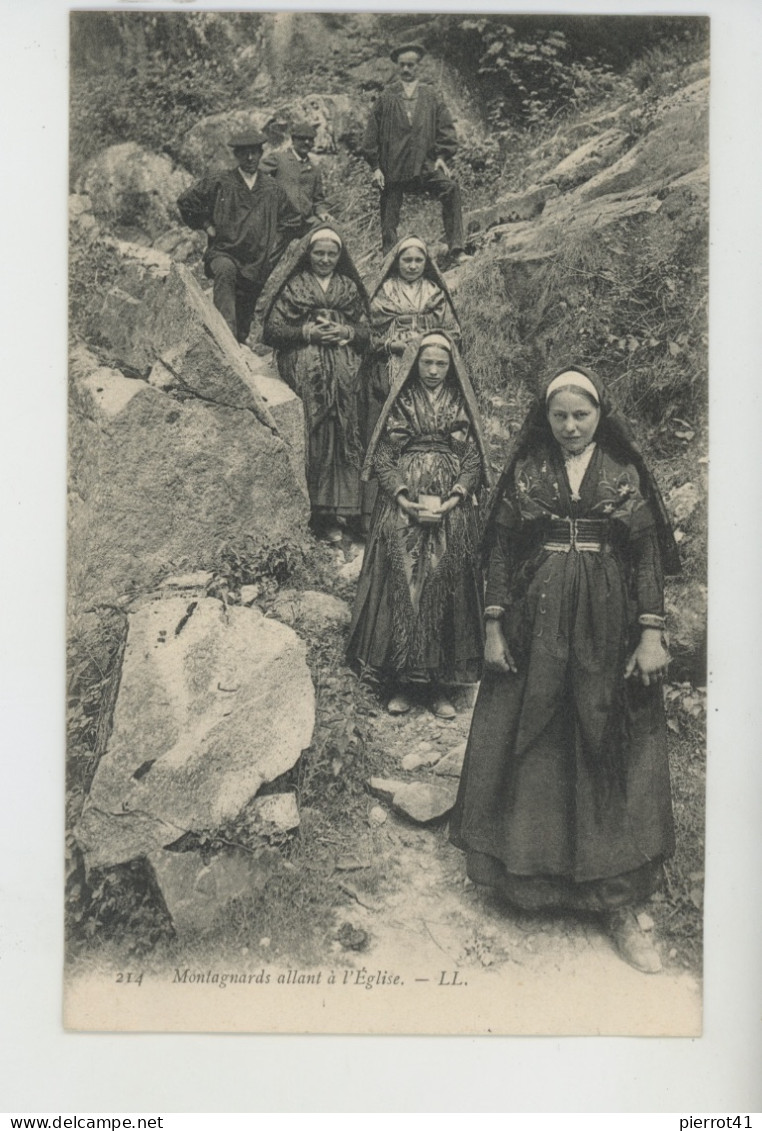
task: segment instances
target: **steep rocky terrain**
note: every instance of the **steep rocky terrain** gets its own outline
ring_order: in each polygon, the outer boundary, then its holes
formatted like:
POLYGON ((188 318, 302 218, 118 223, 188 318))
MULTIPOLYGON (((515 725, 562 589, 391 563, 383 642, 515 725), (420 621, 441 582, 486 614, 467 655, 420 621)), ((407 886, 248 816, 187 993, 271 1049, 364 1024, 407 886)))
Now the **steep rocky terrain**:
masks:
MULTIPOLYGON (((424 34, 433 45, 426 65, 455 110, 462 151, 457 170, 465 191, 471 262, 449 276, 465 331, 465 350, 487 421, 494 466, 499 469, 535 383, 547 370, 573 358, 605 373, 646 443, 677 527, 685 569, 668 591, 675 664, 668 700, 682 850, 656 917, 668 964, 698 966, 702 854, 706 473, 706 279, 708 66, 699 45, 672 39, 609 71, 580 106, 512 128, 494 118, 472 71, 445 50, 447 29, 406 17, 224 16, 207 13, 196 19, 186 67, 173 89, 156 42, 162 22, 108 15, 82 17, 74 39, 71 229, 70 634, 69 898, 71 938, 80 947, 128 933, 132 946, 190 946, 202 923, 217 949, 241 943, 252 962, 277 942, 279 958, 353 952, 342 924, 378 962, 426 919, 414 912, 421 871, 453 895, 444 947, 458 966, 557 961, 565 970, 581 947, 573 925, 539 926, 530 938, 463 889, 460 861, 444 847, 441 829, 468 720, 468 702, 451 733, 419 711, 395 728, 341 664, 343 634, 362 549, 348 541, 335 553, 317 547, 307 534, 301 405, 277 380, 255 334, 241 351, 212 305, 200 267, 203 239, 181 226, 175 198, 202 171, 229 163, 225 140, 235 128, 256 125, 278 146, 299 117, 312 120, 332 206, 366 279, 381 262, 376 204, 357 146, 368 107, 391 69, 378 50, 398 32, 424 34), (268 741, 246 737, 262 726, 264 701, 273 707, 272 732, 291 735, 281 759, 270 759, 268 741), (274 664, 265 700, 244 674, 246 651, 274 664), (177 93, 202 56, 208 85, 177 93), (120 98, 105 95, 107 67, 125 75, 120 98), (292 704, 279 694, 283 680, 299 691, 292 704), (105 103, 83 102, 101 90, 105 103)), ((407 203, 402 223, 439 246, 439 211, 432 203, 407 203)))

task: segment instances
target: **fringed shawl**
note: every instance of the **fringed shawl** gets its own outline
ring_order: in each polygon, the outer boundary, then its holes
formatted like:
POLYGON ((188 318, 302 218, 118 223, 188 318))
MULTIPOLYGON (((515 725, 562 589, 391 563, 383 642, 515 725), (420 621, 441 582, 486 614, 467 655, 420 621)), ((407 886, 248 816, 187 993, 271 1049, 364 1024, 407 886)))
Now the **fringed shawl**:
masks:
MULTIPOLYGON (((371 304, 377 304, 380 313, 390 318, 395 314, 407 312, 393 310, 381 297, 384 284, 391 278, 395 277, 395 268, 402 246, 410 236, 406 236, 398 241, 383 260, 379 274, 369 289, 371 304)), ((422 278, 434 285, 442 294, 446 304, 450 310, 454 324, 460 329, 460 325, 450 290, 444 278, 437 265, 426 248, 425 254, 426 260, 422 278)), ((425 307, 418 313, 425 313, 425 307)))
MULTIPOLYGON (((266 320, 278 295, 291 277, 303 271, 309 270, 309 249, 313 232, 309 232, 300 240, 292 243, 269 278, 263 292, 261 300, 262 318, 266 320)), ((369 305, 367 291, 348 251, 343 237, 337 226, 320 222, 320 228, 328 228, 336 232, 342 242, 340 253, 334 274, 348 277, 355 283, 363 305, 364 313, 369 317, 369 305)))
POLYGON ((634 465, 638 472, 644 497, 652 506, 663 568, 666 574, 675 575, 681 573, 681 563, 670 520, 660 491, 624 415, 613 403, 601 379, 590 369, 573 364, 563 367, 546 380, 537 399, 530 409, 514 442, 506 464, 488 504, 482 546, 483 562, 488 559, 496 538, 496 518, 500 502, 505 492, 513 490, 514 473, 518 461, 530 452, 555 443, 547 416, 546 391, 551 382, 560 374, 571 371, 583 374, 591 381, 598 393, 601 415, 594 439, 618 461, 634 465))
MULTIPOLYGON (((418 342, 411 342, 405 350, 399 371, 393 383, 375 426, 367 451, 361 477, 366 482, 372 478, 375 454, 392 407, 408 382, 418 378, 417 364, 422 345, 418 342)), ((488 451, 485 443, 481 416, 473 389, 463 361, 451 336, 444 331, 438 330, 451 344, 451 364, 446 380, 457 385, 462 393, 481 458, 483 481, 488 488, 491 484, 488 451)))

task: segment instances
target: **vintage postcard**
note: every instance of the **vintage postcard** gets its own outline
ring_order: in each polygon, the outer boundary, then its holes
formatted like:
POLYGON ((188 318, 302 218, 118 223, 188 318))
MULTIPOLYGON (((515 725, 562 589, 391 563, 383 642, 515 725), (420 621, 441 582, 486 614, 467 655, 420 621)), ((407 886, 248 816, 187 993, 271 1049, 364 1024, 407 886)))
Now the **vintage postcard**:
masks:
POLYGON ((67 761, 64 1019, 67 1030, 271 1033, 696 1036, 701 1035, 706 701, 710 20, 704 16, 183 10, 79 10, 70 13, 67 761))

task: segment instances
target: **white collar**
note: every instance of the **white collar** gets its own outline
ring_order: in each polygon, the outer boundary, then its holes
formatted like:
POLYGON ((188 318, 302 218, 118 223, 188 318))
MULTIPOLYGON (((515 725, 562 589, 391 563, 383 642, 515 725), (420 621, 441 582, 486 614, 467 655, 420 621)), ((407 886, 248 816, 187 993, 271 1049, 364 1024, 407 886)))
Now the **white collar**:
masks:
POLYGON ((258 170, 252 175, 246 174, 239 165, 238 171, 249 189, 252 190, 257 180, 258 170))
POLYGON ((405 83, 400 80, 402 85, 405 96, 407 99, 411 99, 415 96, 418 86, 420 80, 417 79, 410 83, 405 83))

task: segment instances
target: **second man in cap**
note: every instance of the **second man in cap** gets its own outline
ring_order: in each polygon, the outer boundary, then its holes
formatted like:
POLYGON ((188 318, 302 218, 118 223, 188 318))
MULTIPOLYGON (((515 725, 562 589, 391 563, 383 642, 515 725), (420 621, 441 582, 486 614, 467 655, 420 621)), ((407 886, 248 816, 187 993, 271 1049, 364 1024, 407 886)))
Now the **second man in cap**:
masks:
POLYGON ((291 146, 287 149, 269 153, 263 158, 260 170, 270 174, 275 182, 282 187, 301 217, 301 228, 298 234, 302 235, 318 222, 326 221, 330 216, 326 201, 321 171, 309 156, 317 133, 315 126, 307 122, 298 122, 291 128, 291 146))

